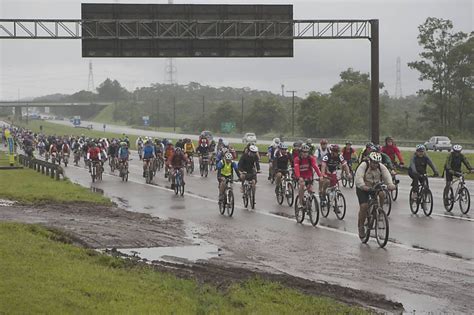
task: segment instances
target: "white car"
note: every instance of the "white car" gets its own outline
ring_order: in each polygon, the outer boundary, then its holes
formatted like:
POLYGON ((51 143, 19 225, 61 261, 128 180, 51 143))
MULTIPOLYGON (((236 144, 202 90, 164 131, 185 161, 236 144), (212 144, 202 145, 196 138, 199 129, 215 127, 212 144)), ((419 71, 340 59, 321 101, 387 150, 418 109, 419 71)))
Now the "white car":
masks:
POLYGON ((242 141, 244 144, 251 143, 256 143, 257 141, 257 139, 255 133, 246 133, 243 137, 242 141))
POLYGON ((433 150, 435 151, 440 150, 438 151, 446 150, 449 152, 451 151, 452 147, 451 141, 448 137, 444 136, 432 136, 429 141, 425 142, 425 146, 427 150, 433 150))

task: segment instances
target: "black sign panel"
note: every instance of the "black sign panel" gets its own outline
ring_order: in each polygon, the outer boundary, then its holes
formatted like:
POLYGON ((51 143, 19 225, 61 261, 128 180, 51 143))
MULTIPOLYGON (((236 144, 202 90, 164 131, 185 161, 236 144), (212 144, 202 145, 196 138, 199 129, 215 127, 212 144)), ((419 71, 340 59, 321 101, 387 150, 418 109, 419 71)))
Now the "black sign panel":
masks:
POLYGON ((205 5, 171 4, 82 4, 82 57, 275 57, 293 57, 292 22, 293 18, 292 5, 205 5))

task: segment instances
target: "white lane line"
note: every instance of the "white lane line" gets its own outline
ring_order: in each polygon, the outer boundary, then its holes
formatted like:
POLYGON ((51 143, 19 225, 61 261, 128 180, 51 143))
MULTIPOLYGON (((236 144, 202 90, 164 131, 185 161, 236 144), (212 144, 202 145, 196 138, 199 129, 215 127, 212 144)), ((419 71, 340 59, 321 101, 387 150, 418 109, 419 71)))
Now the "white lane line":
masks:
POLYGON ((456 216, 452 215, 440 214, 436 213, 432 213, 432 215, 437 216, 444 217, 452 219, 464 220, 467 221, 474 222, 474 220, 473 218, 465 217, 456 216))

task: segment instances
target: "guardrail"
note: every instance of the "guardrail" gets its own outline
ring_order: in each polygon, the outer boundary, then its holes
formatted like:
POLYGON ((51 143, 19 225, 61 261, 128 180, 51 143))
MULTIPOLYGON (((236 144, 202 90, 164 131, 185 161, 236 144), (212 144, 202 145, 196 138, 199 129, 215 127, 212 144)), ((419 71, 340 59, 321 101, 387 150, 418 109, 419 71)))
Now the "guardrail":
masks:
POLYGON ((20 164, 30 168, 44 175, 49 176, 53 179, 60 180, 60 174, 65 178, 63 168, 59 165, 48 162, 34 158, 28 157, 22 154, 18 154, 18 161, 20 164))

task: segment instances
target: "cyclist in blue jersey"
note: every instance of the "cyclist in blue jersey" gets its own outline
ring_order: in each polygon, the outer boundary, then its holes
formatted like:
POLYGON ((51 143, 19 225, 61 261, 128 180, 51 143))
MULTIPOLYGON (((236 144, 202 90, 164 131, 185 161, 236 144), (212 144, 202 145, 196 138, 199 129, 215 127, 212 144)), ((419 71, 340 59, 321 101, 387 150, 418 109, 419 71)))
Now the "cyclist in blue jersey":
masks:
POLYGON ((146 177, 146 170, 151 159, 155 158, 156 157, 155 148, 153 145, 151 140, 147 140, 143 149, 143 163, 144 161, 143 168, 143 177, 146 177))

